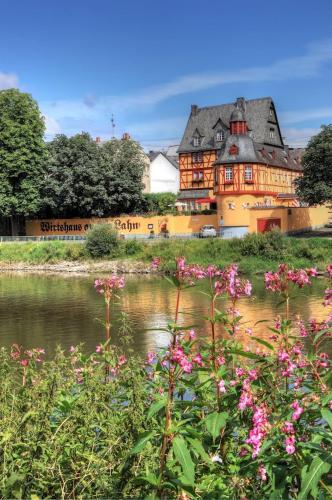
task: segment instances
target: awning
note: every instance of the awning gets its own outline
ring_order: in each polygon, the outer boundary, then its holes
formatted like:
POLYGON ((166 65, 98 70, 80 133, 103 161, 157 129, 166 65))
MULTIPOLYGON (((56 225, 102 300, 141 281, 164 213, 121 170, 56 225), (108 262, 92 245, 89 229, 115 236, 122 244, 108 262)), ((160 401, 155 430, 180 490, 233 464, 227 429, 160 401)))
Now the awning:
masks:
POLYGON ((216 199, 206 198, 200 198, 195 201, 199 204, 206 203, 216 203, 216 199))

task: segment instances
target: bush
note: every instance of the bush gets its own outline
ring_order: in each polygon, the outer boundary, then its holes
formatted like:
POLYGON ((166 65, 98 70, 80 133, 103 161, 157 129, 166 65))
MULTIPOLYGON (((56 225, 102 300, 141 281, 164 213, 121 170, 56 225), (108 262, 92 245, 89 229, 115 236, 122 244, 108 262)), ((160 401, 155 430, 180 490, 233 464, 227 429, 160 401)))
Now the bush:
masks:
POLYGON ((117 233, 113 226, 108 224, 99 224, 101 225, 96 225, 88 232, 87 237, 85 244, 85 247, 88 254, 89 255, 94 258, 103 257, 114 257, 117 255, 117 251, 119 247, 119 242, 117 233))
POLYGON ((286 247, 286 242, 285 237, 281 234, 279 230, 273 230, 266 233, 250 234, 246 235, 243 239, 239 241, 240 253, 244 256, 257 256, 264 257, 268 259, 279 259, 285 255, 286 247))
POLYGON ((126 240, 124 244, 124 251, 125 255, 133 255, 137 254, 142 251, 143 247, 143 245, 135 239, 131 240, 126 240))

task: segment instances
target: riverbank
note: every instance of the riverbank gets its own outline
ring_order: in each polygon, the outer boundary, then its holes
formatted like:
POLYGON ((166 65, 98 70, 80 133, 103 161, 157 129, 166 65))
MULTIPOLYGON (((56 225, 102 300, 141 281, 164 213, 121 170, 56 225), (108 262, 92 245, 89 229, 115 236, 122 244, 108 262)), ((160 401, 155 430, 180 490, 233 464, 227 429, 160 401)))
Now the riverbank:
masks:
POLYGON ((161 257, 161 270, 166 271, 173 268, 175 258, 181 255, 185 257, 189 262, 201 265, 206 265, 212 263, 218 266, 224 266, 233 262, 238 263, 240 272, 248 274, 262 273, 268 269, 276 269, 279 263, 283 261, 294 267, 307 267, 316 266, 320 271, 324 271, 332 256, 332 240, 321 238, 305 238, 285 237, 278 233, 265 233, 267 234, 250 235, 243 239, 224 240, 220 239, 192 240, 163 240, 142 242, 135 240, 121 241, 115 258, 93 259, 88 256, 84 244, 80 243, 59 241, 16 243, 0 243, 0 271, 23 271, 90 273, 102 272, 113 273, 147 273, 151 271, 150 264, 153 258, 157 256, 161 257))

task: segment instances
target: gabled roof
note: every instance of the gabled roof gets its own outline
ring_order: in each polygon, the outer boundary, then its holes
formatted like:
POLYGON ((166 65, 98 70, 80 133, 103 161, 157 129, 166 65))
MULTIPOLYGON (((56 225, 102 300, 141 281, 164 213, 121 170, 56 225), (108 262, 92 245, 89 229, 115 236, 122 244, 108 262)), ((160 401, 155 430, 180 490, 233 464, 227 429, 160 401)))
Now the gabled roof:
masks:
MULTIPOLYGON (((215 137, 213 128, 219 119, 229 128, 230 119, 231 115, 238 105, 235 101, 232 103, 200 108, 198 107, 193 107, 189 118, 187 124, 178 152, 190 152, 214 149, 220 149, 221 145, 215 142, 215 137), (203 138, 199 147, 193 147, 193 137, 197 128, 203 138)), ((273 146, 277 148, 282 148, 284 147, 276 112, 275 117, 270 115, 270 108, 275 110, 273 101, 271 97, 240 101, 245 107, 245 116, 250 135, 255 142, 273 146), (269 139, 270 128, 274 128, 275 132, 275 139, 269 139)))
POLYGON ((161 151, 150 151, 148 154, 148 156, 150 160, 151 164, 159 155, 161 155, 168 161, 177 169, 179 168, 178 166, 177 157, 168 155, 165 152, 161 151))

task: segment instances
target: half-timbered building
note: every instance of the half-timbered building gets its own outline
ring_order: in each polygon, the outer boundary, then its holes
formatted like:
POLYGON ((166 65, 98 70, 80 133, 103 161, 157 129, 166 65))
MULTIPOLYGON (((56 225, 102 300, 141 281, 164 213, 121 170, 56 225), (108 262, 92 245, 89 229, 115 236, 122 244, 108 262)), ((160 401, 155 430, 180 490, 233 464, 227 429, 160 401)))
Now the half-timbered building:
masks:
POLYGON ((179 149, 180 189, 179 200, 187 205, 187 209, 216 208, 223 226, 234 227, 247 226, 246 211, 253 208, 289 206, 290 207, 300 205, 295 193, 294 181, 301 173, 301 150, 290 148, 284 144, 275 107, 271 97, 249 100, 240 97, 234 103, 202 108, 193 105, 179 149))

